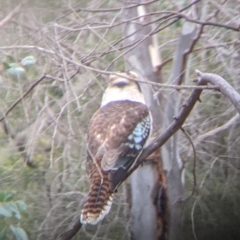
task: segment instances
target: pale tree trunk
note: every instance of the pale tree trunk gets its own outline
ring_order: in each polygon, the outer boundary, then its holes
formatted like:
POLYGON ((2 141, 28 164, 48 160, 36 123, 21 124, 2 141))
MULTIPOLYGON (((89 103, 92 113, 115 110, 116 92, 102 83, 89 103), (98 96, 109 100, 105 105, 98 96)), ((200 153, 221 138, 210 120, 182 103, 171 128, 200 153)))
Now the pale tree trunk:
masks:
MULTIPOLYGON (((148 163, 141 166, 133 173, 130 179, 131 185, 131 208, 132 230, 132 238, 139 240, 166 239, 166 219, 165 220, 165 230, 161 229, 161 234, 157 233, 159 220, 158 216, 159 206, 154 205, 154 201, 162 196, 156 197, 160 188, 156 188, 159 184, 159 175, 164 173, 159 173, 159 169, 154 164, 148 163)), ((160 62, 156 45, 154 46, 154 38, 149 36, 152 30, 152 26, 144 25, 148 19, 142 17, 137 20, 128 22, 124 30, 124 36, 131 36, 125 39, 125 46, 140 41, 135 46, 131 45, 133 49, 126 54, 127 70, 132 69, 137 71, 143 80, 157 82, 161 82, 161 78, 156 70, 160 62)), ((169 240, 176 240, 180 238, 181 230, 181 220, 183 192, 183 181, 182 170, 183 168, 178 149, 178 136, 176 133, 166 144, 162 149, 164 168, 167 173, 167 182, 170 214, 169 235, 169 240)), ((150 85, 142 84, 142 89, 153 116, 154 122, 153 126, 155 134, 159 135, 161 126, 166 128, 172 121, 179 111, 180 105, 180 100, 178 96, 175 92, 166 99, 166 106, 163 119, 160 111, 164 108, 160 104, 159 98, 154 99, 152 90, 150 85)), ((171 84, 182 84, 187 58, 187 53, 191 51, 194 44, 196 43, 198 30, 195 25, 188 23, 184 23, 174 58, 172 73, 170 80, 171 84)), ((125 11, 127 19, 145 15, 145 7, 140 5, 136 8, 130 8, 125 11)), ((166 218, 166 212, 165 213, 164 218, 166 218)))
MULTIPOLYGON (((155 153, 158 157, 153 156, 148 159, 151 159, 138 168, 130 177, 130 190, 131 208, 130 212, 131 218, 131 229, 132 239, 137 240, 148 240, 165 239, 166 231, 166 219, 160 219, 166 217, 166 206, 162 210, 161 208, 164 204, 161 200, 165 201, 165 206, 166 204, 166 192, 164 188, 163 178, 159 154, 155 153)), ((145 18, 140 18, 139 20, 129 21, 124 28, 124 36, 127 37, 123 45, 128 45, 140 41, 125 56, 126 65, 126 69, 136 71, 140 77, 140 80, 156 82, 161 82, 160 74, 157 71, 157 67, 160 63, 160 57, 159 57, 155 39, 148 34, 152 31, 151 26, 142 26, 142 24, 147 22, 145 18)), ((154 121, 153 128, 153 133, 160 134, 161 121, 160 100, 159 98, 153 98, 153 91, 151 85, 142 83, 141 88, 144 94, 147 104, 151 110, 154 121)), ((125 19, 129 19, 135 17, 145 15, 145 7, 140 5, 136 8, 130 8, 125 10, 125 19)))
MULTIPOLYGON (((179 240, 181 235, 181 226, 182 206, 184 195, 184 177, 182 173, 183 165, 179 155, 178 144, 178 133, 175 133, 166 143, 162 148, 162 157, 163 161, 164 169, 167 174, 167 184, 170 216, 169 231, 169 240, 179 240)), ((178 85, 182 83, 187 59, 187 54, 191 49, 196 40, 197 32, 197 27, 191 23, 185 22, 182 29, 181 34, 179 37, 178 45, 174 56, 172 72, 169 84, 174 84, 178 85)), ((163 125, 165 129, 172 122, 179 112, 180 108, 180 98, 177 92, 173 90, 172 93, 167 95, 163 125)))

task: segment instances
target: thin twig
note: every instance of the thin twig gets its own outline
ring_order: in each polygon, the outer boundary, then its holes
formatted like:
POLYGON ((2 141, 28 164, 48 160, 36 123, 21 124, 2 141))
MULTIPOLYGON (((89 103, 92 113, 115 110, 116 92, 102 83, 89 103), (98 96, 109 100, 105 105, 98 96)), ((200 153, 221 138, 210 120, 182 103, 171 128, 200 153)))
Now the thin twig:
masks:
MULTIPOLYGON (((195 240, 197 240, 196 232, 195 229, 194 214, 195 208, 197 204, 198 199, 199 201, 199 196, 194 202, 193 207, 191 213, 192 229, 194 237, 195 240)), ((210 167, 207 171, 201 182, 199 189, 200 190, 202 189, 204 182, 209 173, 213 167, 213 166, 218 159, 217 157, 212 163, 210 167)))
MULTIPOLYGON (((203 48, 203 46, 198 48, 192 49, 191 53, 192 51, 192 53, 195 52, 211 49, 219 48, 223 48, 229 45, 236 43, 236 41, 233 41, 229 42, 221 44, 213 44, 208 46, 204 46, 203 48)), ((158 71, 159 71, 167 64, 173 60, 173 57, 171 57, 166 59, 158 66, 157 67, 158 71)))
POLYGON ((193 207, 191 213, 192 228, 193 236, 194 236, 194 240, 198 240, 195 229, 194 215, 194 211, 197 203, 197 200, 196 200, 193 205, 193 207))
POLYGON ((176 14, 181 18, 183 18, 188 21, 194 23, 199 24, 203 26, 212 26, 224 28, 239 32, 240 30, 240 26, 235 26, 227 25, 215 22, 203 21, 198 20, 190 18, 186 15, 181 13, 176 14))
POLYGON ((40 47, 41 46, 29 45, 14 45, 12 46, 0 46, 0 50, 13 50, 11 49, 15 50, 18 49, 31 50, 35 50, 45 53, 53 55, 57 55, 55 54, 57 53, 52 50, 50 50, 40 47))
MULTIPOLYGON (((187 201, 193 196, 196 190, 197 183, 196 172, 196 150, 192 140, 188 133, 185 131, 183 127, 181 127, 181 129, 184 134, 188 139, 193 150, 193 166, 192 170, 193 178, 193 187, 191 193, 188 197, 183 200, 183 206, 181 215, 181 219, 183 219, 183 215, 185 206, 187 201)), ((195 235, 195 231, 194 220, 193 218, 192 221, 193 225, 192 223, 193 232, 195 239, 195 240, 197 239, 195 235)))
POLYGON ((0 21, 0 28, 4 26, 6 24, 18 13, 19 13, 22 7, 22 6, 26 4, 28 0, 26 0, 24 1, 17 6, 17 7, 13 9, 14 10, 10 12, 4 19, 0 21))
MULTIPOLYGON (((37 85, 45 79, 52 80, 59 80, 59 79, 50 75, 45 74, 43 75, 31 85, 27 91, 12 104, 0 119, 0 122, 2 122, 13 109, 28 95, 37 85)), ((79 71, 79 69, 78 69, 66 80, 68 81, 74 77, 79 71)))
POLYGON ((192 146, 193 152, 193 166, 192 170, 193 178, 193 186, 191 194, 185 199, 184 200, 185 204, 194 194, 196 189, 197 184, 196 171, 196 150, 192 140, 188 133, 185 131, 183 127, 181 127, 181 129, 182 131, 189 141, 191 146, 192 146))
POLYGON ((195 146, 202 142, 203 142, 204 139, 212 136, 216 136, 217 133, 218 135, 218 133, 227 129, 231 126, 236 123, 236 121, 240 119, 240 118, 239 114, 237 114, 234 116, 225 123, 222 125, 218 127, 206 132, 203 134, 198 136, 194 142, 195 146))
POLYGON ((39 83, 43 81, 46 77, 45 75, 42 75, 39 79, 34 82, 25 93, 14 102, 8 109, 0 119, 0 122, 2 122, 13 109, 28 95, 39 83))
POLYGON ((129 6, 125 6, 120 8, 114 8, 96 9, 84 8, 80 8, 76 9, 76 12, 81 12, 79 11, 88 12, 96 13, 101 12, 112 12, 121 11, 127 9, 138 7, 140 5, 148 5, 153 3, 159 0, 151 0, 153 1, 143 2, 140 4, 133 4, 129 6))

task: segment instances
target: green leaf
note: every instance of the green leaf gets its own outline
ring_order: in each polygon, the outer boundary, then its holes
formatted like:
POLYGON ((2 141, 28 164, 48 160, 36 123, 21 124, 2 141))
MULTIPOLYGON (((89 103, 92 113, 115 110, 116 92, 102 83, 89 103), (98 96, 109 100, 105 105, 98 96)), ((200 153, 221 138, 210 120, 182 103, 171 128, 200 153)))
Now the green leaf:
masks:
POLYGON ((20 208, 25 209, 24 202, 23 204, 20 200, 19 202, 14 202, 0 203, 0 215, 4 216, 5 217, 12 217, 12 216, 14 212, 14 217, 18 219, 19 221, 21 218, 21 216, 19 210, 21 211, 20 208))
POLYGON ((6 204, 0 203, 0 215, 5 216, 3 217, 8 217, 8 218, 12 216, 12 213, 11 208, 10 210, 7 206, 6 208, 6 204))
POLYGON ((16 217, 19 221, 21 219, 21 215, 20 214, 16 203, 15 202, 11 202, 11 203, 6 204, 5 208, 8 208, 13 214, 14 212, 15 219, 16 217))
POLYGON ((16 201, 16 203, 18 207, 18 209, 22 212, 26 211, 27 207, 24 201, 23 200, 20 200, 16 201))
MULTIPOLYGON (((6 240, 6 228, 7 227, 3 228, 0 232, 0 240, 6 240)), ((1 227, 2 227, 2 226, 1 225, 1 227)))
POLYGON ((31 56, 28 56, 23 59, 22 60, 21 62, 22 66, 28 66, 29 67, 35 65, 37 60, 36 59, 35 57, 30 55, 31 56))
POLYGON ((27 234, 26 233, 22 228, 13 226, 14 225, 10 225, 10 228, 13 234, 15 235, 16 239, 17 240, 28 240, 27 234))
POLYGON ((26 72, 24 68, 17 66, 13 66, 9 68, 8 67, 7 71, 11 76, 16 77, 25 76, 26 72))
POLYGON ((0 192, 0 202, 4 202, 13 200, 15 193, 16 192, 0 192))

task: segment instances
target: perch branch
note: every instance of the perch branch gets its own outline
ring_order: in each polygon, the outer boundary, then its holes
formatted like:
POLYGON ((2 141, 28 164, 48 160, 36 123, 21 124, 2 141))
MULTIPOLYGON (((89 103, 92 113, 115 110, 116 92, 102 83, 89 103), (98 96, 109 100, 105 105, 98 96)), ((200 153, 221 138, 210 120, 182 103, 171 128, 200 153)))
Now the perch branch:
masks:
MULTIPOLYGON (((162 146, 176 131, 180 129, 196 103, 199 99, 202 91, 201 89, 194 89, 186 102, 180 111, 179 115, 178 115, 165 131, 157 138, 150 142, 144 149, 138 160, 138 164, 136 167, 151 154, 162 146)), ((201 80, 196 84, 201 85, 205 85, 207 84, 203 81, 201 80)), ((128 177, 132 172, 136 169, 131 169, 133 170, 129 172, 128 177)))
POLYGON ((80 229, 82 225, 78 218, 73 227, 59 236, 58 240, 68 240, 72 239, 80 229))
MULTIPOLYGON (((180 129, 186 119, 196 103, 199 99, 200 95, 203 90, 204 89, 194 89, 188 99, 186 103, 179 113, 178 117, 176 117, 172 123, 160 136, 160 137, 155 139, 149 143, 143 151, 139 158, 137 163, 134 168, 131 169, 126 178, 130 175, 131 175, 134 170, 149 156, 155 151, 161 147, 176 131, 180 129)), ((82 225, 81 224, 78 218, 73 227, 69 230, 60 235, 59 240, 70 240, 80 229, 82 225)), ((207 84, 205 82, 200 80, 197 84, 198 84, 199 86, 207 84)))
MULTIPOLYGON (((149 156, 155 151, 161 147, 174 133, 180 129, 196 103, 199 99, 203 89, 194 89, 184 105, 181 110, 179 114, 162 134, 158 137, 149 142, 142 152, 135 167, 130 170, 126 177, 129 177, 136 168, 149 156)), ((226 80, 219 76, 215 74, 205 73, 201 73, 198 69, 196 72, 198 77, 197 86, 207 85, 207 83, 210 83, 217 87, 217 88, 221 93, 229 98, 240 114, 240 96, 234 89, 230 84, 228 84, 226 80)), ((69 230, 63 233, 59 238, 61 240, 70 240, 80 229, 82 225, 78 218, 73 227, 69 230)))

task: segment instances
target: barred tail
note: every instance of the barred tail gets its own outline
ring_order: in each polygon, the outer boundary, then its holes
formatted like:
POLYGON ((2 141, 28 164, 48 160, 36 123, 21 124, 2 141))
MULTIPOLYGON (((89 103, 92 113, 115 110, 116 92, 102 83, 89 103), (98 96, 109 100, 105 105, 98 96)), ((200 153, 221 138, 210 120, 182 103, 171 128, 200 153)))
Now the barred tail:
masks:
POLYGON ((80 220, 82 224, 90 224, 94 225, 101 221, 109 212, 111 208, 114 193, 111 190, 111 185, 110 181, 106 178, 105 177, 102 183, 99 175, 98 177, 94 178, 90 187, 90 191, 86 201, 84 204, 82 211, 80 220))

